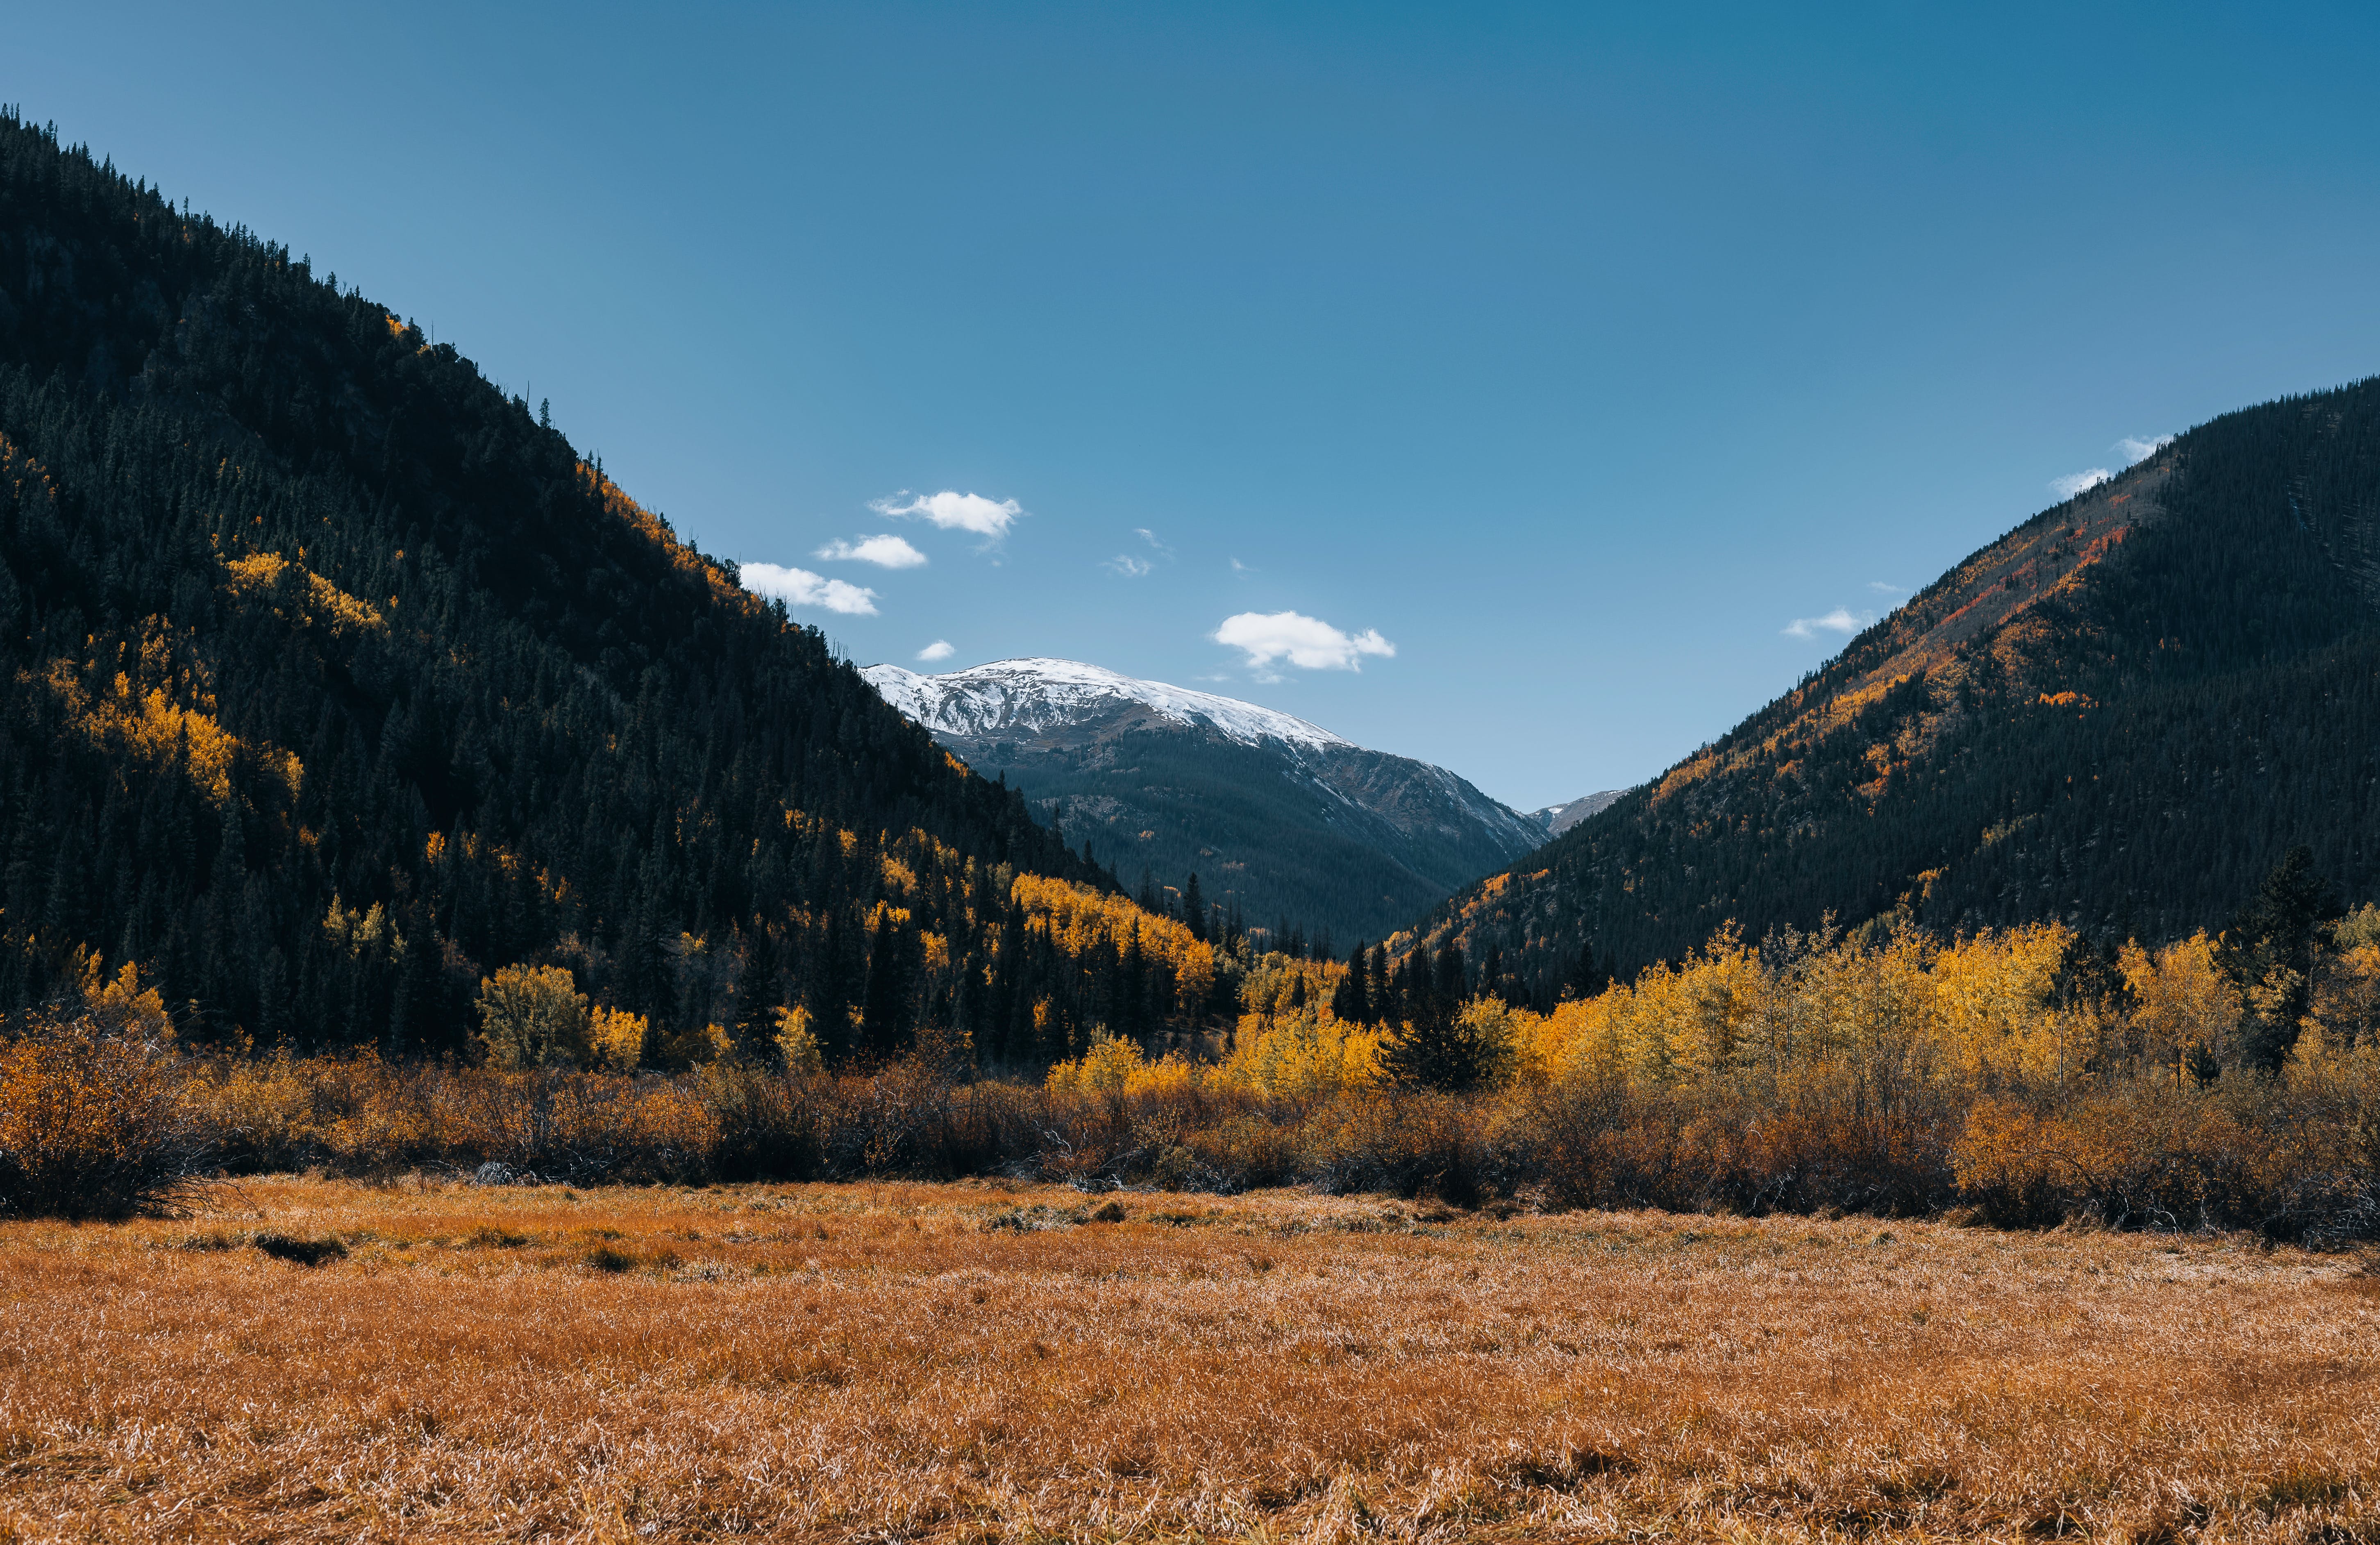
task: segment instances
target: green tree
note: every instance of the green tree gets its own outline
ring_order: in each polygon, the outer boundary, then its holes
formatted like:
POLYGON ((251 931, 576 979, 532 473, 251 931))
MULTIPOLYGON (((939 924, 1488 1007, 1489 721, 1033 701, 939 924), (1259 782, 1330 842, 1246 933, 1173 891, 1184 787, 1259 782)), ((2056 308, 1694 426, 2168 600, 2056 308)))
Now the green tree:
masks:
POLYGON ((2300 845, 2289 848, 2264 879, 2253 899, 2237 913, 2217 945, 2216 961, 2250 1007, 2244 1049, 2247 1064, 2267 1071, 2277 1070, 2294 1044, 2310 1000, 2319 956, 2329 943, 2330 927, 2345 911, 2330 885, 2315 872, 2311 849, 2300 845))

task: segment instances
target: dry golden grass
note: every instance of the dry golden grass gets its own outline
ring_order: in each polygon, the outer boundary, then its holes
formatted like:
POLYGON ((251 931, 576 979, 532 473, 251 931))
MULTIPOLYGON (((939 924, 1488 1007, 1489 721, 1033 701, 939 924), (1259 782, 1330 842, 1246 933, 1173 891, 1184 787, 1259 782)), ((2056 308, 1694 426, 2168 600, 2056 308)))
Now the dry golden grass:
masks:
POLYGON ((275 1178, 217 1193, 212 1211, 175 1223, 0 1225, 0 1539, 1296 1539, 2022 1535, 2380 1539, 2380 1283, 2350 1261, 2226 1240, 1634 1213, 1495 1216, 1286 1192, 1230 1198, 1122 1195, 1123 1222, 1096 1221, 1101 1200, 1061 1188, 908 1184, 599 1191, 361 1186, 275 1178), (285 1258, 334 1240, 346 1249, 311 1267, 285 1258))

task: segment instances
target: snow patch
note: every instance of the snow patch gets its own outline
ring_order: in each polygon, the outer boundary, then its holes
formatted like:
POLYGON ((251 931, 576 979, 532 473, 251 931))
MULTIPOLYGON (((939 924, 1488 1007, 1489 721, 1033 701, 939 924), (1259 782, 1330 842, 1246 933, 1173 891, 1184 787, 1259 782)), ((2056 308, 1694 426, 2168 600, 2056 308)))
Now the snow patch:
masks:
POLYGON ((1125 703, 1137 704, 1184 726, 1207 724, 1236 741, 1252 746, 1272 741, 1310 748, 1355 748, 1353 743, 1293 716, 1236 700, 1132 677, 1078 662, 1038 658, 995 662, 943 675, 926 675, 889 663, 866 666, 861 673, 888 702, 933 734, 971 737, 1034 734, 1100 716, 1125 703))

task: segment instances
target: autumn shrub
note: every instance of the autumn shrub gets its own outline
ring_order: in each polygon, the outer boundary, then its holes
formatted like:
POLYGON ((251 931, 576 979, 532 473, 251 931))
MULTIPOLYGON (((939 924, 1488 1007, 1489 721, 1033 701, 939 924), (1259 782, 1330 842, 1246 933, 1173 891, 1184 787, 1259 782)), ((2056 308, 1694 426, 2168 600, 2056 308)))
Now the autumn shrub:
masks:
POLYGON ((722 1180, 775 1179, 805 1180, 822 1177, 828 1173, 825 1150, 831 1104, 831 1081, 815 1072, 815 1058, 794 1060, 791 1072, 739 1063, 712 1063, 692 1072, 687 1082, 714 1119, 717 1136, 709 1163, 712 1175, 722 1180))
POLYGON ((0 1042, 0 1214, 106 1220, 171 1210, 189 1201, 208 1167, 211 1145, 206 1126, 195 1119, 169 1040, 153 1027, 112 1028, 87 1011, 35 1016, 0 1042))
POLYGON ((1977 1101, 1953 1150, 1961 1192, 1998 1222, 2037 1225, 2080 1215, 2114 1226, 2173 1229, 2249 1227, 2280 1238, 2351 1238, 2368 1235, 2371 1174, 2350 1124, 2325 1119, 2301 1089, 2272 1079, 2235 1080, 2203 1089, 2186 1081, 2137 1084, 2056 1102, 1999 1097, 1977 1101))
POLYGON ((1232 1192, 1277 1184, 1433 1197, 1453 1204, 1517 1197, 1546 1206, 1908 1215, 1967 1204, 2009 1225, 2085 1218, 2120 1228, 2247 1228, 2322 1244, 2380 1236, 2380 912, 2344 921, 2278 1071, 2241 1060, 2243 1000, 2207 938, 2095 955, 2056 923, 1940 943, 1902 925, 1749 943, 1729 929, 1685 959, 1541 1014, 1483 997, 1448 1011, 1495 1052, 1460 1093, 1402 1083, 1387 1028, 1342 1020, 1297 970, 1267 966, 1220 1056, 1206 1060, 1104 1034, 1033 1082, 983 1073, 964 1036, 926 1026, 909 1055, 868 1068, 831 1069, 805 1013, 787 1007, 742 1041, 714 1026, 664 1036, 637 1016, 592 1006, 560 967, 502 970, 487 980, 476 1064, 176 1052, 155 991, 79 957, 83 997, 73 1056, 115 1058, 103 1078, 35 1037, 10 1042, 12 1175, 101 1149, 85 1129, 189 1135, 186 1147, 238 1172, 310 1167, 366 1177, 413 1169, 592 1182, 1006 1175, 1099 1190, 1123 1186, 1232 1192), (122 1114, 144 1089, 167 1116, 144 1125, 122 1114))
POLYGON ((1391 1091, 1341 1100, 1321 1114, 1310 1141, 1311 1180, 1329 1192, 1379 1191, 1405 1197, 1427 1196, 1459 1206, 1470 1206, 1513 1179, 1493 1142, 1481 1103, 1448 1094, 1421 1091, 1391 1091))

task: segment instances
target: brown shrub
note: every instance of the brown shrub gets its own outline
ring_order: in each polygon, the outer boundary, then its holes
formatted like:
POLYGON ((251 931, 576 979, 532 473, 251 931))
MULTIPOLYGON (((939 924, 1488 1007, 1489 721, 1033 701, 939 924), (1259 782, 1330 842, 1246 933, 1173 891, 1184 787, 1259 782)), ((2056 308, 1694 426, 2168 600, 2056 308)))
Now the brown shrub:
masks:
POLYGON ((137 1028, 109 1029, 87 1014, 39 1017, 0 1044, 0 1215, 111 1219, 173 1210, 190 1198, 206 1163, 210 1144, 205 1126, 193 1118, 182 1074, 163 1034, 137 1028))

